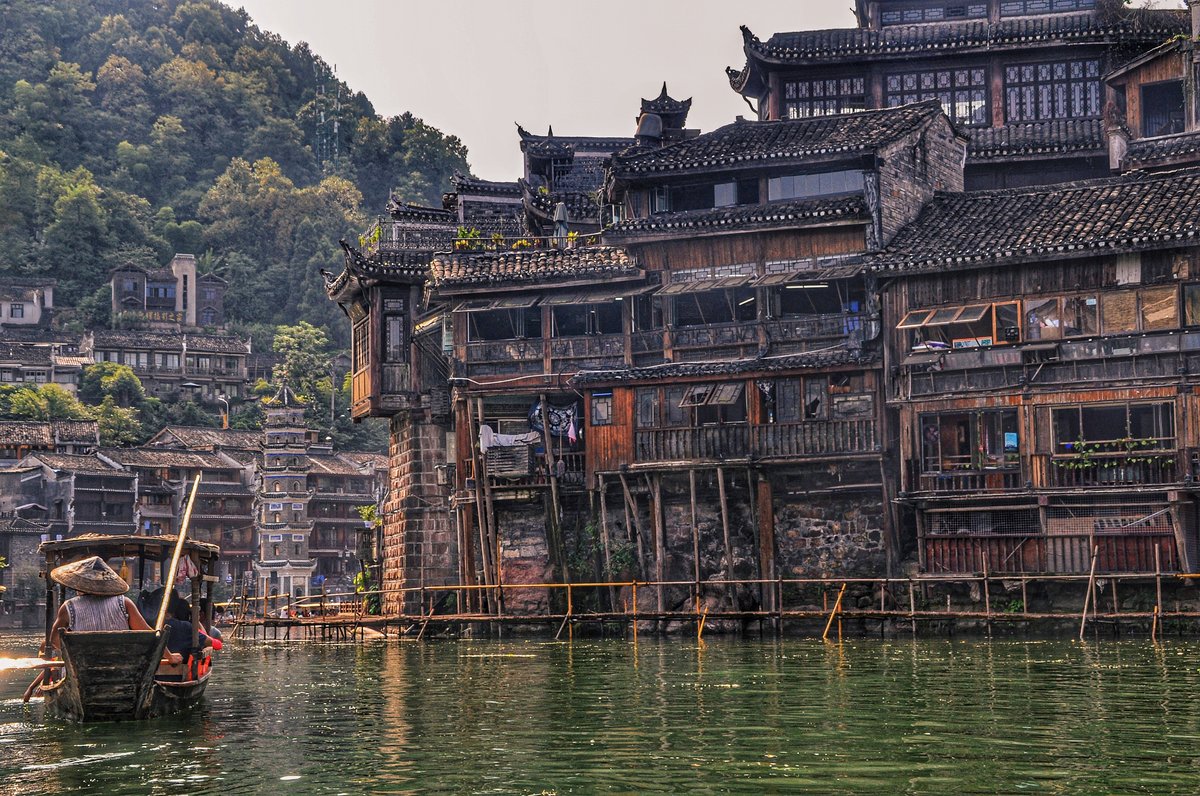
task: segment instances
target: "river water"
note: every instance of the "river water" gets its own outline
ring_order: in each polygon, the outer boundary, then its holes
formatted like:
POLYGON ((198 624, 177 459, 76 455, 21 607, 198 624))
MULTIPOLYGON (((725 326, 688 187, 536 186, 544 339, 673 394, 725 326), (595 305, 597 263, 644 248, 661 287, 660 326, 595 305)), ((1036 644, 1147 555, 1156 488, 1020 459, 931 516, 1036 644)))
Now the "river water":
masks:
MULTIPOLYGON (((19 703, 29 672, 0 669, 0 792, 4 794, 245 794, 483 793, 506 794, 666 793, 1126 793, 1193 794, 1200 790, 1200 642, 1133 640, 1083 644, 1066 641, 856 640, 837 645, 802 639, 767 641, 648 639, 639 640, 370 642, 364 645, 234 643, 222 652, 204 703, 189 714, 144 723, 78 726, 41 721, 41 709, 19 703)), ((35 637, 0 637, 0 657, 25 657, 35 652, 35 637)))

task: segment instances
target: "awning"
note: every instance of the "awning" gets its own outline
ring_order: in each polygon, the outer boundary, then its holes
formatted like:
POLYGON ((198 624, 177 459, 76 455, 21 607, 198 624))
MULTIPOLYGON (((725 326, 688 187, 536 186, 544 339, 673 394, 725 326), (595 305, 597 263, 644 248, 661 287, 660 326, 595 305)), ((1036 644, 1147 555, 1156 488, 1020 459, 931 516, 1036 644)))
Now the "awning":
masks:
POLYGON ((755 280, 752 284, 757 287, 762 287, 811 282, 824 282, 838 279, 851 278, 860 274, 864 269, 864 264, 860 262, 840 264, 824 268, 819 267, 765 275, 755 280))
POLYGON ((597 289, 593 288, 566 292, 547 296, 543 298, 541 304, 549 306, 557 306, 579 304, 591 304, 606 303, 627 297, 648 292, 654 289, 654 285, 641 285, 637 286, 615 287, 603 289, 597 289))
POLYGON ((167 518, 174 518, 174 512, 170 506, 155 505, 151 504, 140 507, 139 512, 142 517, 167 518))
POLYGON ((673 295, 705 292, 713 290, 734 288, 743 286, 749 283, 754 277, 750 275, 743 275, 710 279, 705 279, 670 283, 658 291, 658 295, 673 295))
POLYGON ((430 317, 417 322, 414 327, 414 335, 419 335, 433 330, 441 326, 444 316, 441 312, 430 317))
POLYGON ((463 302, 455 306, 451 312, 473 312, 497 309, 513 309, 531 307, 537 304, 541 297, 536 295, 531 296, 525 295, 518 295, 489 300, 472 300, 463 302))

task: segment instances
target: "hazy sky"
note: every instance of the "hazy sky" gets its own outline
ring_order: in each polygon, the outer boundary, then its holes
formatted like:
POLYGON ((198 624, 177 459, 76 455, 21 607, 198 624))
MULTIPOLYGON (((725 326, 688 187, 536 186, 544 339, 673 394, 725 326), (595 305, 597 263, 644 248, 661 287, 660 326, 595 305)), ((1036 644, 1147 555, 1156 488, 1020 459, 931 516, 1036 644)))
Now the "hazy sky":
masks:
POLYGON ((544 133, 549 125, 562 135, 632 136, 640 98, 657 96, 664 80, 675 99, 694 98, 688 126, 708 131, 751 111, 730 88, 723 68, 745 64, 739 25, 745 24, 763 40, 778 31, 854 26, 851 0, 607 0, 583 3, 571 0, 228 0, 231 5, 244 7, 259 27, 279 34, 291 44, 306 40, 315 52, 337 67, 339 77, 355 90, 363 91, 385 117, 408 111, 466 144, 474 174, 487 179, 512 180, 520 175, 521 161, 514 121, 533 132, 544 133))

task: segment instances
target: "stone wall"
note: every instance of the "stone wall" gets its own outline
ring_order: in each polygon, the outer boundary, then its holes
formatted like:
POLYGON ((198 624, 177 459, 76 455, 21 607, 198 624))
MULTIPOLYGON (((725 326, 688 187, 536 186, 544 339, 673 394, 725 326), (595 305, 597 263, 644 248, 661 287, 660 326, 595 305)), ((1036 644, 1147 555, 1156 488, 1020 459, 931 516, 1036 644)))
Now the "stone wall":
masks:
MULTIPOLYGON (((501 579, 503 584, 527 584, 557 582, 551 563, 546 524, 546 513, 542 502, 528 502, 498 503, 495 509, 496 520, 500 533, 501 559, 501 579)), ((548 591, 544 589, 506 589, 504 593, 505 611, 511 614, 545 614, 550 604, 548 591)))
POLYGON ((948 119, 940 116, 924 129, 891 145, 882 153, 883 163, 880 169, 880 188, 882 239, 884 246, 905 225, 916 219, 936 191, 963 191, 963 169, 966 153, 966 143, 957 137, 948 119))

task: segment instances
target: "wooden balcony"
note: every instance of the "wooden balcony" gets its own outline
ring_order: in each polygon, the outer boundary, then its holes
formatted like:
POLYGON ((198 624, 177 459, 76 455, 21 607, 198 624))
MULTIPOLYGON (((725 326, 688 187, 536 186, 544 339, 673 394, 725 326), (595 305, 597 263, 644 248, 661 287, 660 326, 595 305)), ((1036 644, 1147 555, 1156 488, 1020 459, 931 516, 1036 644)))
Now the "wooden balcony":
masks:
POLYGON ((1085 574, 1090 572, 1092 548, 1098 548, 1097 573, 1155 572, 1155 551, 1157 547, 1159 564, 1163 572, 1177 572, 1180 566, 1175 535, 1169 531, 1138 531, 1140 532, 1076 534, 966 534, 927 535, 920 540, 923 572, 930 575, 982 573, 986 567, 989 574, 1085 574))
MULTIPOLYGON (((532 446, 516 446, 511 448, 495 448, 488 451, 489 486, 498 498, 508 497, 515 493, 542 494, 538 490, 550 488, 549 470, 544 454, 534 452, 532 446)), ((582 491, 585 485, 586 455, 582 450, 552 455, 554 462, 562 461, 562 467, 557 468, 558 486, 562 491, 582 491)), ((459 500, 474 500, 475 476, 472 461, 462 462, 466 491, 459 494, 459 500)))
POLYGON ((797 423, 752 425, 744 423, 694 428, 641 429, 636 432, 636 454, 638 462, 660 462, 743 459, 782 459, 821 456, 876 453, 880 450, 877 425, 874 419, 811 421, 797 423))
POLYGON ((919 474, 917 480, 921 492, 969 492, 1013 490, 1022 488, 1026 482, 1018 465, 992 468, 951 470, 936 472, 924 472, 919 474))
POLYGON ((1073 455, 1035 456, 1035 471, 1043 483, 1052 488, 1080 488, 1167 485, 1181 483, 1187 473, 1186 458, 1177 450, 1161 449, 1127 452, 1095 452, 1083 456, 1073 455))

